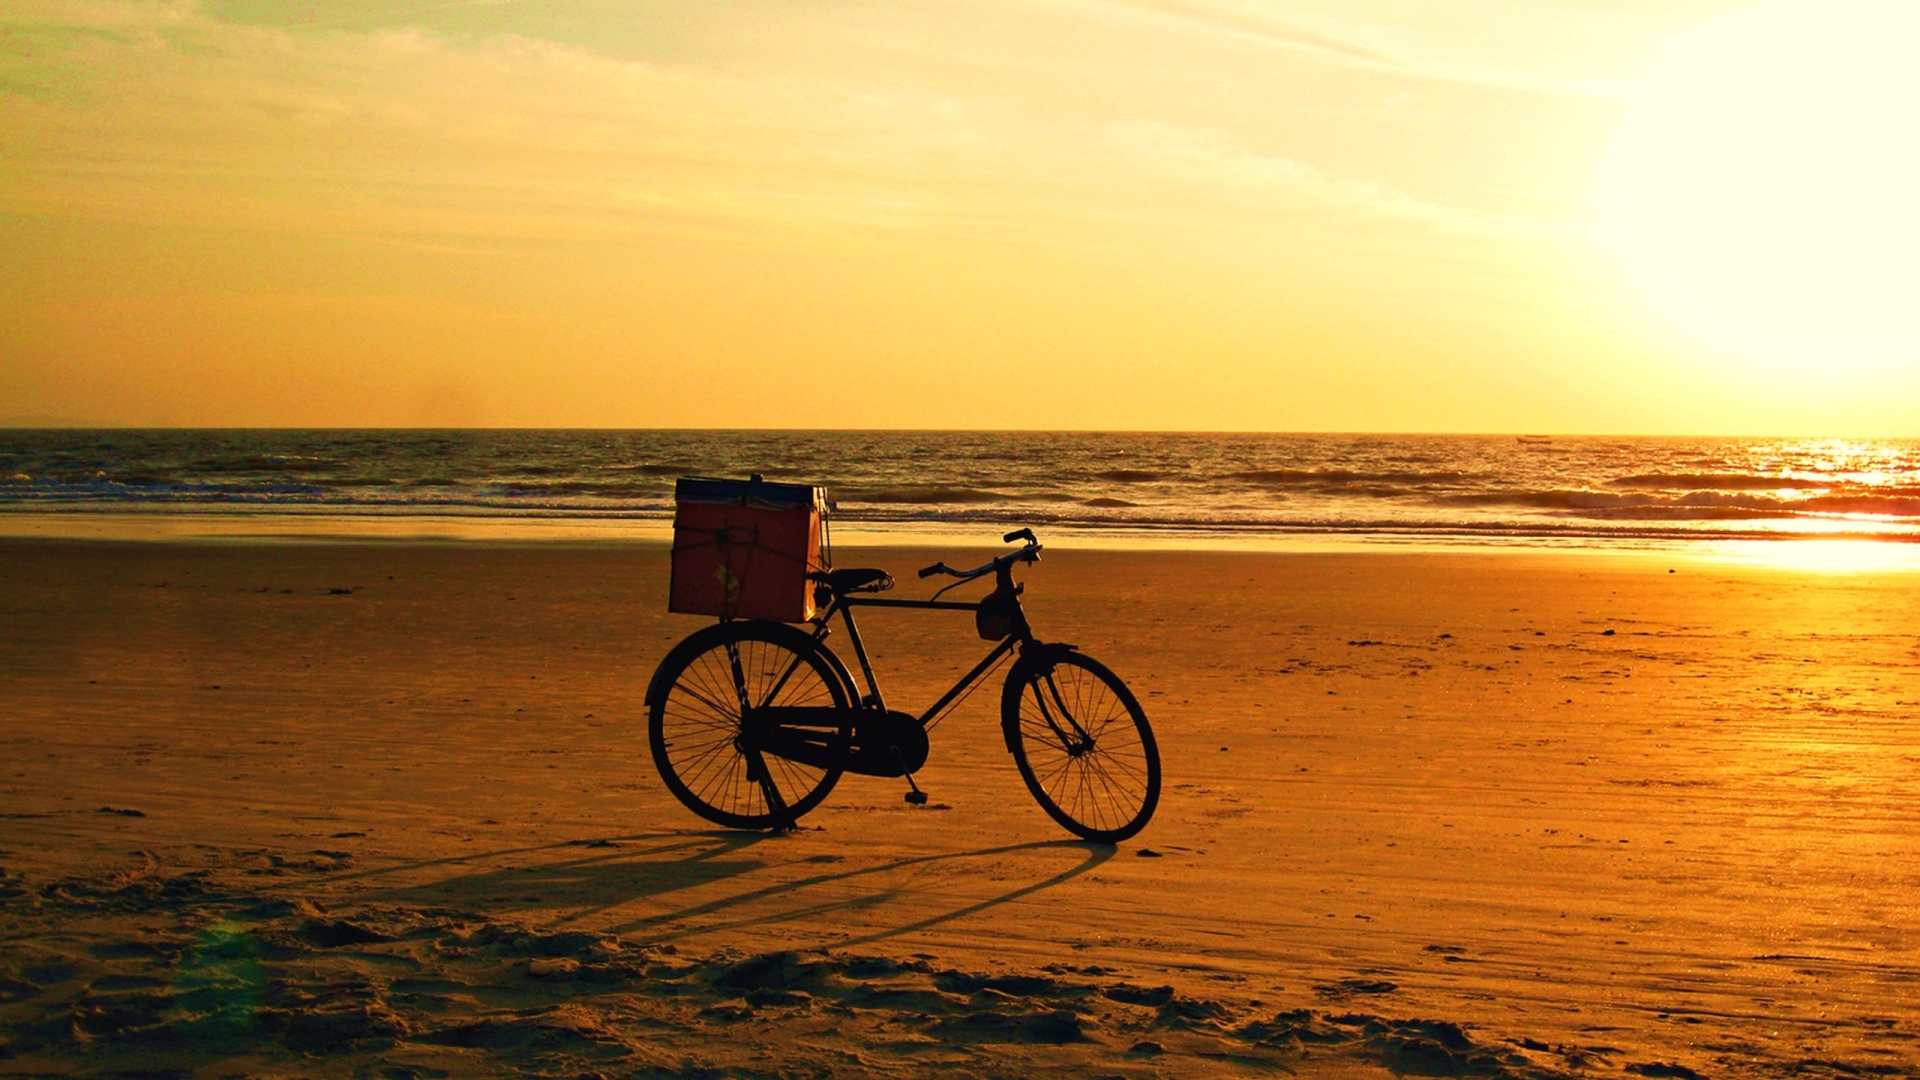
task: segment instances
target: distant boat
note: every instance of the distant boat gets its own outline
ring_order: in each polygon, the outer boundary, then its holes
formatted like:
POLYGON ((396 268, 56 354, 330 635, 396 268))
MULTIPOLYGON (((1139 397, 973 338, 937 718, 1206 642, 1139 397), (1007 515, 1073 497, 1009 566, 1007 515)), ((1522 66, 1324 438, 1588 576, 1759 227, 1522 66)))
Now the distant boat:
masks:
POLYGON ((1550 437, 1542 435, 1521 435, 1516 437, 1516 442, 1521 445, 1537 446, 1542 445, 1550 445, 1552 441, 1550 437))

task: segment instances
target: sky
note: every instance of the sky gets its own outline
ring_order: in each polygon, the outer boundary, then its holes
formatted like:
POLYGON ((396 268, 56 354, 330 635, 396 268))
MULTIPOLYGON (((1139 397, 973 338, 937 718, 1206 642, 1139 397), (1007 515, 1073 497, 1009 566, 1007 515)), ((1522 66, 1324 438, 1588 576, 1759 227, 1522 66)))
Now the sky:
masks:
POLYGON ((1920 82, 1904 59, 1920 49, 1920 6, 1896 0, 1339 0, 961 0, 885 3, 804 0, 383 2, 379 0, 11 0, 0 8, 0 423, 229 426, 813 427, 1890 435, 1920 436, 1920 233, 1909 192, 1920 189, 1920 82))

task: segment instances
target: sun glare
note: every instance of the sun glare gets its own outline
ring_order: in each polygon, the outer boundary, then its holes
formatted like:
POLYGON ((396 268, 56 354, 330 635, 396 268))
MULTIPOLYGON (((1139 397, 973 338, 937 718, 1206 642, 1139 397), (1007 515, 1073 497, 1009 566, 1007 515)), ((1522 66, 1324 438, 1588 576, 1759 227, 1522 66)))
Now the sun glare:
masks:
POLYGON ((1633 81, 1632 98, 1598 192, 1603 237, 1653 306, 1680 327, 1737 357, 1810 373, 1871 367, 1920 358, 1920 212, 1915 211, 1920 175, 1920 4, 1861 0, 1762 4, 1694 26, 1659 47, 1633 81))
POLYGON ((1855 539, 1762 541, 1735 541, 1717 545, 1713 550, 1715 560, 1801 572, 1836 574, 1859 573, 1920 572, 1920 545, 1855 539))

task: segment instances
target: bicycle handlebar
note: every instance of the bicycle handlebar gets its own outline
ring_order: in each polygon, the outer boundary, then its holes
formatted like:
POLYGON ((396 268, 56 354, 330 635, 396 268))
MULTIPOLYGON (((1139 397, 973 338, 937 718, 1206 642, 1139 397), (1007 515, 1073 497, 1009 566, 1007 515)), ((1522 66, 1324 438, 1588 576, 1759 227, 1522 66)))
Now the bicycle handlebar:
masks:
POLYGON ((1002 539, 1006 542, 1012 542, 1017 539, 1024 539, 1027 543, 1022 549, 995 558, 971 570, 963 571, 949 567, 942 561, 918 570, 918 576, 923 579, 939 574, 945 574, 965 581, 997 571, 1018 561, 1037 561, 1041 546, 1030 528, 1023 528, 1006 534, 1002 539))

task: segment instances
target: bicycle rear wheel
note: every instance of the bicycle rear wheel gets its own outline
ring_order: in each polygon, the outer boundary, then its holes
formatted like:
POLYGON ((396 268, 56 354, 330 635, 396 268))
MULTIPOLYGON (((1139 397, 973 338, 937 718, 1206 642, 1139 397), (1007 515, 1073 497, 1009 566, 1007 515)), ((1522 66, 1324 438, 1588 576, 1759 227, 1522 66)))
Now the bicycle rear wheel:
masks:
POLYGON ((1010 673, 1003 692, 1002 717, 1010 748, 1023 780, 1041 807, 1065 828, 1088 840, 1113 843, 1135 835, 1148 823, 1157 804, 1161 781, 1158 748, 1142 708, 1123 682, 1101 663, 1074 652, 1050 651, 1042 657, 1024 656, 1010 673))
MULTIPOLYGON (((819 805, 840 778, 841 768, 823 768, 768 754, 760 755, 785 816, 772 805, 741 741, 745 709, 769 706, 849 706, 848 694, 833 662, 810 636, 784 624, 756 621, 720 623, 690 636, 667 655, 655 677, 649 712, 649 740, 655 764, 668 789, 687 807, 705 819, 730 828, 755 829, 781 827, 819 805)), ((850 739, 851 725, 842 725, 842 745, 850 739)))

